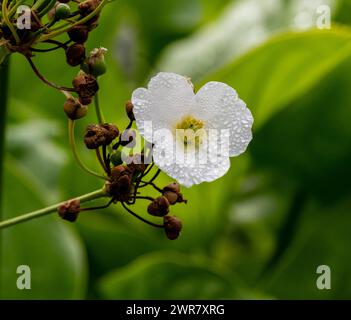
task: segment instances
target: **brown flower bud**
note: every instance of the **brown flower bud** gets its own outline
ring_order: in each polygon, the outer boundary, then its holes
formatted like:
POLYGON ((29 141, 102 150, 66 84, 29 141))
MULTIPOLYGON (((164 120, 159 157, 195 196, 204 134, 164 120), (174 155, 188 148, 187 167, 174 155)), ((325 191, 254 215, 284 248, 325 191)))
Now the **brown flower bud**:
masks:
POLYGON ((118 128, 114 125, 113 124, 105 123, 100 126, 106 130, 106 132, 105 139, 106 137, 105 145, 108 145, 115 139, 119 136, 119 132, 118 128))
POLYGON ((170 191, 167 191, 163 193, 164 197, 166 197, 170 204, 171 205, 173 205, 177 203, 178 201, 178 194, 174 192, 170 191))
POLYGON ((122 134, 121 139, 121 143, 119 143, 123 146, 127 146, 127 144, 129 148, 134 148, 136 144, 136 134, 135 130, 131 129, 126 129, 122 134))
POLYGON ((136 120, 135 119, 133 111, 134 107, 134 106, 131 101, 128 101, 125 106, 126 111, 128 118, 132 121, 136 120))
POLYGON ((127 201, 132 193, 133 189, 131 174, 129 170, 124 166, 120 165, 112 168, 110 180, 106 185, 106 191, 115 199, 121 201, 127 201))
POLYGON ((64 105, 64 110, 68 117, 72 120, 77 120, 83 118, 87 113, 87 107, 82 105, 81 103, 72 97, 71 97, 67 99, 64 105))
POLYGON ((91 13, 98 7, 101 2, 101 0, 87 0, 79 4, 78 9, 79 7, 80 13, 84 16, 85 16, 91 13))
POLYGON ((85 145, 86 145, 88 149, 96 149, 103 145, 105 141, 105 129, 102 128, 98 125, 89 125, 86 130, 86 132, 84 138, 85 145))
POLYGON ((173 216, 165 216, 164 219, 164 227, 166 235, 170 240, 174 240, 178 238, 182 229, 182 223, 177 217, 173 216))
POLYGON ((128 174, 129 173, 128 169, 124 166, 123 165, 119 165, 114 167, 113 167, 111 171, 111 178, 112 180, 116 180, 121 176, 124 174, 128 174))
POLYGON ((71 200, 67 201, 59 206, 57 210, 58 210, 58 213, 61 218, 68 221, 73 222, 77 220, 79 212, 80 212, 80 201, 76 199, 71 200))
POLYGON ((87 74, 82 71, 80 71, 77 76, 73 79, 72 83, 75 89, 79 96, 79 100, 83 105, 87 105, 90 104, 92 99, 96 93, 99 89, 98 83, 97 82, 95 78, 91 75, 87 74))
POLYGON ((86 130, 85 136, 84 137, 84 141, 88 149, 96 149, 103 145, 106 146, 110 144, 119 134, 119 132, 116 126, 109 124, 104 124, 102 125, 89 125, 86 130))
POLYGON ((72 27, 67 33, 70 39, 75 42, 81 44, 85 43, 87 41, 89 33, 89 30, 87 26, 83 25, 79 25, 72 27))
POLYGON ((148 212, 150 215, 157 216, 161 217, 167 215, 169 211, 169 204, 168 200, 164 196, 160 196, 152 201, 148 207, 148 212))
POLYGON ((164 188, 163 190, 166 192, 167 191, 176 192, 174 193, 179 193, 180 191, 180 185, 178 183, 174 182, 173 182, 169 184, 165 187, 164 188))
POLYGON ((182 195, 180 192, 180 186, 178 183, 174 182, 167 185, 167 186, 163 188, 163 194, 168 200, 171 205, 173 205, 180 202, 184 202, 187 203, 187 200, 184 200, 182 195))
POLYGON ((82 62, 85 58, 85 49, 84 45, 77 43, 75 43, 68 47, 66 51, 66 57, 67 63, 71 66, 77 66, 82 63, 82 62))

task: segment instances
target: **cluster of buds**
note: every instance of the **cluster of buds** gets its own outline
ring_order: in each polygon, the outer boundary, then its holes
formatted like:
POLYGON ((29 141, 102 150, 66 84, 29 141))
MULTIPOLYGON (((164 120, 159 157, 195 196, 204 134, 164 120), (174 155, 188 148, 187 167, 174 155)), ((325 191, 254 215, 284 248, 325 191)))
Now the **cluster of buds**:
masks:
MULTIPOLYGON (((122 148, 127 144, 129 149, 134 147, 136 138, 135 133, 131 128, 134 121, 133 108, 132 102, 127 102, 125 109, 130 122, 126 129, 121 133, 117 126, 109 123, 91 124, 87 126, 84 137, 84 143, 87 149, 95 151, 98 160, 105 174, 105 191, 110 200, 108 205, 119 203, 130 213, 144 222, 148 224, 159 228, 163 228, 167 237, 172 240, 177 239, 182 229, 182 222, 177 218, 170 215, 170 207, 178 203, 187 203, 180 191, 180 185, 175 182, 169 184, 163 188, 160 188, 154 183, 161 170, 157 170, 152 177, 148 179, 153 169, 153 163, 146 157, 145 153, 129 155, 122 157, 122 148), (163 219, 163 223, 159 224, 149 221, 134 212, 131 208, 138 200, 146 200, 150 202, 147 208, 147 213, 154 217, 163 219), (148 186, 154 188, 159 193, 158 197, 154 198, 147 196, 143 196, 140 191, 148 186)), ((58 212, 64 211, 67 215, 59 214, 67 220, 74 221, 65 205, 58 212)), ((88 211, 89 207, 80 210, 88 211)), ((73 105, 76 101, 72 102, 73 105)))
POLYGON ((63 93, 66 98, 63 108, 69 120, 69 131, 70 143, 77 163, 86 171, 105 180, 104 189, 109 201, 107 205, 101 207, 87 208, 81 208, 81 203, 77 199, 68 201, 59 206, 58 211, 61 218, 72 222, 76 221, 80 212, 105 208, 113 204, 121 204, 126 211, 147 224, 163 229, 170 240, 177 239, 183 226, 179 219, 170 214, 170 207, 179 203, 186 203, 180 191, 180 186, 176 183, 171 183, 160 189, 155 182, 161 170, 155 168, 151 158, 146 156, 148 150, 144 150, 139 154, 130 153, 136 145, 136 132, 132 127, 135 120, 133 111, 134 105, 129 101, 125 105, 126 114, 130 121, 122 133, 116 125, 105 122, 99 106, 97 94, 99 90, 98 78, 106 72, 106 66, 104 56, 107 50, 103 48, 96 48, 86 55, 86 43, 92 30, 97 27, 100 11, 109 0, 83 0, 82 2, 73 0, 35 0, 29 8, 30 26, 23 28, 18 28, 16 12, 22 1, 0 0, 1 4, 0 17, 0 46, 9 54, 16 52, 21 54, 26 58, 33 70, 40 80, 63 93), (36 56, 46 52, 64 49, 66 61, 69 67, 79 67, 79 71, 72 81, 72 87, 60 86, 46 79, 37 68, 34 62, 36 56), (100 174, 92 171, 82 164, 75 147, 74 126, 75 121, 86 116, 89 106, 94 99, 99 123, 88 125, 84 137, 84 143, 87 149, 94 150, 98 161, 104 173, 100 174), (135 213, 130 207, 140 200, 146 200, 150 202, 145 211, 155 219, 163 219, 162 223, 155 223, 135 213), (142 195, 142 191, 148 186, 156 190, 160 194, 155 198, 142 195), (130 154, 124 159, 124 148, 128 148, 130 154), (62 42, 62 35, 67 37, 66 41, 62 42))
POLYGON ((87 57, 85 45, 91 31, 98 26, 99 13, 108 0, 86 0, 82 2, 63 0, 54 1, 50 0, 36 0, 28 9, 29 13, 24 11, 24 15, 29 14, 27 18, 30 22, 29 26, 18 27, 19 19, 16 15, 16 10, 22 2, 18 1, 14 3, 8 0, 2 0, 0 27, 0 45, 9 53, 17 52, 25 56, 36 75, 46 84, 64 93, 67 98, 63 109, 71 120, 76 120, 85 116, 87 111, 85 107, 91 103, 99 88, 96 78, 106 72, 104 57, 106 49, 102 48, 95 48, 87 57), (80 66, 81 70, 73 80, 73 87, 60 86, 46 79, 40 72, 36 66, 33 58, 38 54, 61 49, 65 51, 67 64, 72 67, 80 66), (64 43, 55 38, 65 33, 68 38, 64 43), (78 96, 76 100, 69 92, 75 92, 78 96), (54 46, 47 48, 48 43, 54 46))

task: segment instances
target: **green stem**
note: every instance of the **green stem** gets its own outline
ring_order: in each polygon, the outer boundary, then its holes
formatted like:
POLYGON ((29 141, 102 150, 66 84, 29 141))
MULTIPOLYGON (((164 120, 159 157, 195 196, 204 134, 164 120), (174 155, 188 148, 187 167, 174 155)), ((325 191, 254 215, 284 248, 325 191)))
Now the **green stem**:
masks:
MULTIPOLYGON (((20 223, 34 219, 56 212, 58 207, 66 202, 60 202, 62 203, 55 204, 51 206, 35 211, 29 213, 13 218, 0 222, 0 230, 20 223)), ((75 198, 76 199, 80 201, 82 203, 97 199, 104 197, 107 197, 106 192, 104 189, 100 189, 91 193, 83 195, 79 197, 75 198)))
POLYGON ((96 93, 94 97, 94 101, 96 113, 99 124, 104 124, 105 122, 105 121, 102 111, 100 107, 98 93, 96 93))
POLYGON ((5 61, 0 67, 0 218, 1 220, 2 206, 1 196, 2 194, 2 182, 3 170, 4 156, 5 132, 6 120, 8 91, 8 87, 9 67, 8 61, 5 61))
POLYGON ((79 25, 83 24, 87 22, 100 12, 104 6, 109 2, 105 0, 102 0, 98 7, 91 13, 88 15, 72 24, 69 23, 58 30, 55 31, 48 34, 43 35, 39 38, 39 42, 54 38, 61 34, 66 32, 71 28, 77 25, 79 25))
POLYGON ((69 140, 72 151, 75 159, 77 163, 83 170, 92 175, 99 178, 106 180, 106 177, 103 176, 89 169, 81 160, 78 154, 75 142, 74 133, 75 121, 69 119, 69 140))
MULTIPOLYGON (((4 62, 0 66, 0 221, 2 218, 3 207, 2 202, 2 191, 4 158, 5 154, 4 150, 5 138, 5 130, 7 109, 8 93, 9 71, 9 59, 5 58, 4 62)), ((2 252, 2 235, 0 235, 0 265, 3 259, 2 252)), ((2 291, 1 280, 0 282, 0 292, 2 291)))
POLYGON ((14 27, 9 19, 7 6, 8 0, 3 0, 2 5, 2 9, 3 19, 5 23, 10 30, 15 39, 17 44, 20 42, 20 39, 14 27))

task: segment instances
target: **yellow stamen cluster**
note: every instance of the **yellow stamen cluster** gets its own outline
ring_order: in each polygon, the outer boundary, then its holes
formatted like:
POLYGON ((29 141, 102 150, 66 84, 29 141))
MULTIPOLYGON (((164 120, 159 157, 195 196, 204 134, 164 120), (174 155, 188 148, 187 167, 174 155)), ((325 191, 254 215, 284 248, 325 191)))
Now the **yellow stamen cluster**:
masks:
POLYGON ((180 142, 184 143, 185 146, 187 146, 195 144, 197 148, 201 142, 201 139, 204 134, 204 128, 205 124, 204 121, 195 118, 191 116, 186 116, 182 118, 182 119, 176 126, 176 134, 177 138, 180 142))

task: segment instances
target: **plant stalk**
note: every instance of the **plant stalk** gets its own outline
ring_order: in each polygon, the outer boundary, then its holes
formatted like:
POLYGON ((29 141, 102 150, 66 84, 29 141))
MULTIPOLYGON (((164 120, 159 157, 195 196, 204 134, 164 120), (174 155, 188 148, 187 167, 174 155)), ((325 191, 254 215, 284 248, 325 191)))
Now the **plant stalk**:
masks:
MULTIPOLYGON (((35 211, 16 217, 0 222, 0 230, 17 224, 44 216, 57 211, 57 208, 61 205, 65 203, 66 202, 60 202, 62 203, 55 204, 39 210, 35 211)), ((81 196, 76 198, 74 198, 78 200, 82 203, 97 199, 102 198, 107 196, 106 192, 103 188, 99 190, 95 191, 81 196)))
POLYGON ((3 171, 5 151, 4 152, 5 138, 6 117, 7 111, 8 89, 9 67, 9 60, 5 61, 0 67, 0 218, 1 220, 2 208, 2 197, 3 171))

